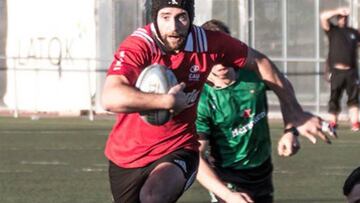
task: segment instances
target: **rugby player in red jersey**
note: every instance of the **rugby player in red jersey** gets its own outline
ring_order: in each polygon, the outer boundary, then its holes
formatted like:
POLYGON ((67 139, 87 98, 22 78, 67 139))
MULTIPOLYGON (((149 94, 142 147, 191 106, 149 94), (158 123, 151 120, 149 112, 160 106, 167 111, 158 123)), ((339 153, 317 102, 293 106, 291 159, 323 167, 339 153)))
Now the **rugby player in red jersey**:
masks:
POLYGON ((287 83, 284 77, 268 59, 249 48, 242 42, 220 32, 207 31, 193 24, 194 14, 194 0, 152 0, 151 8, 153 23, 136 30, 121 43, 110 66, 103 90, 102 101, 104 108, 109 111, 117 113, 117 120, 109 136, 106 144, 105 153, 110 162, 109 171, 111 189, 115 203, 152 202, 175 202, 194 181, 199 163, 198 143, 195 126, 196 112, 196 106, 201 91, 212 66, 220 63, 228 67, 242 68, 247 63, 256 63, 258 67, 255 71, 279 97, 285 115, 284 120, 288 128, 292 127, 314 142, 317 136, 324 140, 329 141, 328 137, 321 131, 321 119, 303 111, 296 99, 293 90, 287 83), (179 84, 170 89, 168 94, 156 94, 139 92, 134 86, 141 71, 146 67, 156 63, 164 65, 173 71, 177 78, 179 84), (174 114, 171 120, 161 126, 153 126, 146 123, 141 119, 138 111, 161 109, 171 110, 174 114))

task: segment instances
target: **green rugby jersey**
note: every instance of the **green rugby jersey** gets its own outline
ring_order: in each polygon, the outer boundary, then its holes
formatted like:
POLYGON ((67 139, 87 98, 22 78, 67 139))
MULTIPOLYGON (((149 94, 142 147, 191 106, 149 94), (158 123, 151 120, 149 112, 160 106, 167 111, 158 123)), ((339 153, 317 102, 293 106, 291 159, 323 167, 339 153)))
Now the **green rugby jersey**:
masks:
POLYGON ((218 89, 206 84, 201 95, 198 107, 196 126, 198 133, 206 135, 210 143, 211 153, 215 160, 215 166, 224 168, 243 169, 247 169, 259 166, 271 156, 271 145, 267 115, 266 85, 258 77, 254 72, 246 70, 238 70, 238 78, 236 82, 226 88, 218 89))

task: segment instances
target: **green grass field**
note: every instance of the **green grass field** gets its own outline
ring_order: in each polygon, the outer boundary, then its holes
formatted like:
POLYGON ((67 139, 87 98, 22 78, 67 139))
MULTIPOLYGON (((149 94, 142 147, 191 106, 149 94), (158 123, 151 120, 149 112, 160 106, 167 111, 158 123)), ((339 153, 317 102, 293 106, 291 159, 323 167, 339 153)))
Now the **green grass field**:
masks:
MULTIPOLYGON (((107 173, 107 161, 103 154, 105 141, 113 123, 113 118, 99 119, 92 122, 82 118, 40 118, 40 120, 31 120, 27 118, 10 118, 0 117, 0 203, 102 203, 111 202, 111 196, 109 188, 107 173)), ((340 138, 333 141, 333 145, 327 145, 319 141, 315 146, 305 139, 301 139, 302 149, 296 156, 288 158, 280 158, 273 152, 275 192, 275 202, 282 203, 305 203, 325 202, 334 203, 345 202, 342 193, 342 185, 346 177, 352 169, 360 165, 360 133, 351 133, 345 125, 338 130, 340 138)), ((196 182, 182 197, 179 202, 195 203, 208 202, 207 192, 196 182)), ((276 122, 271 122, 273 147, 275 146, 282 130, 280 124, 276 122)))

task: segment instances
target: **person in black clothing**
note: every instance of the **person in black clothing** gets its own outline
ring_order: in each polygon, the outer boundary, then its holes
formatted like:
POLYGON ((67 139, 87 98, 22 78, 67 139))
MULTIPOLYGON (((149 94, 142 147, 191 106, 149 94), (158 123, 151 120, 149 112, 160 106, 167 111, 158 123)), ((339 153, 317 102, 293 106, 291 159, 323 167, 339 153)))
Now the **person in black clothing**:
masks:
POLYGON ((359 101, 359 81, 357 65, 357 48, 360 41, 360 35, 358 31, 353 28, 347 26, 347 22, 348 24, 349 9, 344 7, 331 10, 323 11, 320 16, 321 26, 328 37, 329 41, 329 51, 328 58, 326 62, 330 72, 330 82, 331 90, 329 104, 330 122, 332 127, 336 127, 338 116, 341 111, 340 102, 343 91, 346 90, 348 97, 347 105, 348 105, 351 128, 352 131, 359 131, 359 101), (337 25, 335 25, 329 20, 334 17, 336 17, 337 25))
POLYGON ((343 187, 343 193, 346 197, 348 203, 355 203, 360 202, 360 167, 359 167, 355 169, 354 169, 346 179, 344 184, 343 187))

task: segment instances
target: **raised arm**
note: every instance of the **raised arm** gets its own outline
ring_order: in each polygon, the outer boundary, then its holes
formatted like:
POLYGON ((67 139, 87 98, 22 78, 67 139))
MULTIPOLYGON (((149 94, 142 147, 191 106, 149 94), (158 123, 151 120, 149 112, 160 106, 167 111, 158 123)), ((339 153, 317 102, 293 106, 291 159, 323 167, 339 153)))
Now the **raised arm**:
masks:
POLYGON ((322 12, 321 11, 320 18, 320 24, 323 30, 328 31, 329 31, 330 27, 330 25, 329 20, 334 16, 339 15, 348 16, 350 12, 348 8, 343 7, 339 8, 330 10, 326 10, 322 12))
POLYGON ((250 48, 249 49, 248 57, 246 67, 255 71, 271 90, 275 92, 278 97, 280 101, 280 105, 282 108, 284 119, 285 125, 295 119, 290 118, 293 114, 295 116, 303 111, 302 107, 301 107, 296 98, 293 88, 291 84, 277 68, 265 55, 254 49, 250 48), (292 107, 290 108, 284 108, 286 107, 292 107))
POLYGON ((298 130, 300 134, 308 138, 311 142, 316 143, 316 136, 328 143, 330 143, 329 139, 322 131, 322 120, 320 117, 316 116, 304 111, 299 103, 296 98, 294 90, 291 84, 277 68, 274 63, 263 54, 253 49, 249 48, 247 63, 246 67, 253 70, 258 73, 259 76, 266 84, 277 96, 279 100, 285 126, 288 129, 294 127, 298 130))
POLYGON ((176 111, 180 111, 185 108, 186 103, 185 98, 183 94, 184 83, 181 83, 171 88, 168 94, 161 94, 145 93, 140 91, 134 87, 130 85, 126 77, 121 75, 110 75, 106 78, 105 82, 102 95, 102 104, 105 110, 110 111, 116 113, 128 113, 135 112, 158 109, 165 109, 169 110, 172 109, 176 111))

